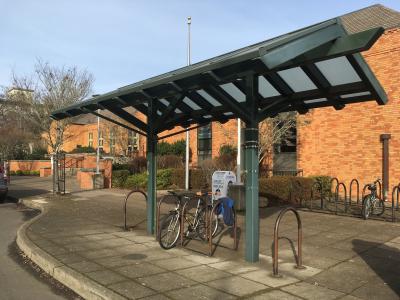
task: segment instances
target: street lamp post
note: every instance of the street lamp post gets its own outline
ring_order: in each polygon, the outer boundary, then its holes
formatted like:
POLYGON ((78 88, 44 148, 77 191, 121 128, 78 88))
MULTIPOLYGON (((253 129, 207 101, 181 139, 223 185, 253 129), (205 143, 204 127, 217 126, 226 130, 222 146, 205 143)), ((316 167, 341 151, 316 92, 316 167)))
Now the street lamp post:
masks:
MULTIPOLYGON (((190 147, 190 136, 188 128, 187 127, 186 136, 186 141, 185 170, 185 189, 188 190, 189 188, 189 167, 190 147)), ((191 22, 191 17, 187 17, 188 33, 188 40, 187 59, 187 65, 189 66, 191 63, 191 34, 190 30, 191 22)))

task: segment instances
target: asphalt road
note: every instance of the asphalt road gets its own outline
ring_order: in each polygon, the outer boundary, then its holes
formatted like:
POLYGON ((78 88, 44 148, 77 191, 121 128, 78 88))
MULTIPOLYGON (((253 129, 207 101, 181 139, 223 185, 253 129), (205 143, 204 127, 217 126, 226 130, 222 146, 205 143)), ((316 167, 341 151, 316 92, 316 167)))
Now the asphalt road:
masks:
POLYGON ((20 256, 15 241, 17 229, 26 221, 35 215, 34 211, 27 209, 17 209, 17 205, 13 203, 0 204, 0 295, 0 299, 14 300, 15 299, 74 299, 75 297, 70 291, 66 291, 58 287, 59 283, 54 283, 51 279, 36 268, 31 263, 20 256))

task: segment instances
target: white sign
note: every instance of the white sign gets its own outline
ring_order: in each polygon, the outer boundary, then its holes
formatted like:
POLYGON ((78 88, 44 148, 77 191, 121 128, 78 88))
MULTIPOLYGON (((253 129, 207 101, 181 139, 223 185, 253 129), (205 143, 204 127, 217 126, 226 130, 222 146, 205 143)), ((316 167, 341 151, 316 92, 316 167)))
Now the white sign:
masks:
POLYGON ((229 171, 215 171, 212 176, 212 188, 213 200, 217 200, 221 197, 226 197, 228 192, 228 186, 236 182, 236 176, 233 172, 229 171))

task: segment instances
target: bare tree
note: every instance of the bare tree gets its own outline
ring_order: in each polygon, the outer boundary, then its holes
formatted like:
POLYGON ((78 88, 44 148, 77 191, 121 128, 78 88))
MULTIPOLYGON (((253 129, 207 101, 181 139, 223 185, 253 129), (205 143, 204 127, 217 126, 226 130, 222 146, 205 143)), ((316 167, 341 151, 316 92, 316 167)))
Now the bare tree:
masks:
POLYGON ((14 95, 14 100, 18 103, 27 103, 30 107, 24 111, 25 121, 31 125, 31 129, 36 136, 43 136, 52 152, 57 152, 61 150, 63 143, 71 137, 66 130, 72 119, 67 119, 59 121, 54 121, 49 117, 53 111, 73 104, 81 101, 89 96, 92 90, 93 76, 85 70, 81 71, 76 67, 58 67, 50 66, 49 63, 38 60, 35 66, 34 74, 32 76, 24 77, 13 76, 13 86, 32 91, 31 94, 23 93, 18 93, 14 95))
POLYGON ((286 142, 291 138, 293 138, 293 130, 296 126, 297 113, 292 112, 285 112, 287 113, 282 113, 273 118, 268 118, 263 121, 259 123, 259 162, 269 165, 271 162, 272 155, 273 153, 274 145, 279 144, 286 142))
MULTIPOLYGON (((268 118, 259 123, 259 162, 263 164, 269 165, 271 162, 274 146, 274 145, 281 144, 288 141, 289 139, 293 138, 293 129, 296 127, 297 117, 296 113, 292 112, 288 112, 286 113, 282 113, 273 118, 268 118)), ((225 135, 229 136, 233 134, 222 124, 217 122, 215 124, 223 131, 225 135)))

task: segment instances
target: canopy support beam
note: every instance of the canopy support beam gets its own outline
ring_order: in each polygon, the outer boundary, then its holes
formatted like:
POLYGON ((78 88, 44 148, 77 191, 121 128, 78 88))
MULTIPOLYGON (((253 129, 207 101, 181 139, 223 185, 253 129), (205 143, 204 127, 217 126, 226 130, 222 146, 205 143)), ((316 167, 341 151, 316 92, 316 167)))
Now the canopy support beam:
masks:
POLYGON ((246 190, 245 199, 246 205, 245 228, 245 259, 249 262, 257 262, 259 259, 259 194, 258 190, 259 180, 258 175, 259 171, 258 148, 258 120, 257 116, 258 104, 256 92, 258 92, 258 79, 255 75, 250 75, 245 78, 246 90, 246 105, 250 110, 251 117, 247 120, 244 135, 244 148, 246 176, 246 180, 245 184, 246 190))

